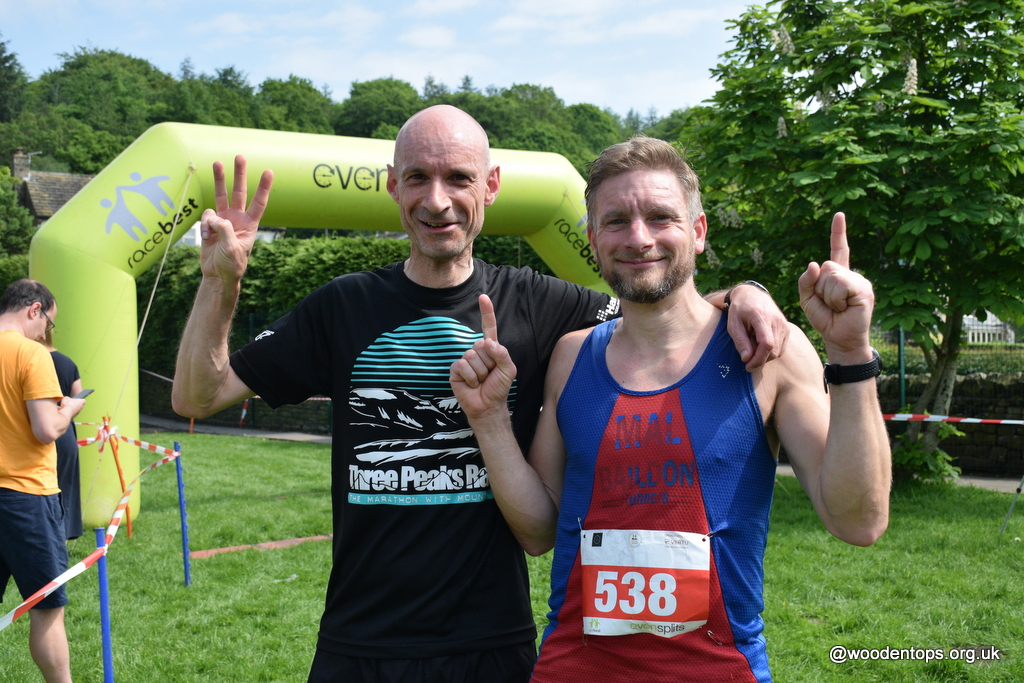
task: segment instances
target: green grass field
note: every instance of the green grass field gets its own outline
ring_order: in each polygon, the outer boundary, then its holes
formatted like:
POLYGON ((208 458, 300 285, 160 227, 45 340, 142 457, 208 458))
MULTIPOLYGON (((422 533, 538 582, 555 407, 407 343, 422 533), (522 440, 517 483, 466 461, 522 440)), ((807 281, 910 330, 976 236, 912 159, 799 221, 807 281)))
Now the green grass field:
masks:
MULTIPOLYGON (((777 487, 766 561, 765 621, 771 663, 776 682, 1024 681, 1024 544, 1012 539, 1024 536, 1024 501, 1017 507, 1002 540, 997 535, 1012 496, 950 485, 903 486, 893 493, 890 529, 873 548, 851 547, 827 535, 795 479, 783 478, 777 487), (832 664, 828 658, 831 646, 855 648, 940 648, 948 659, 941 661, 861 661, 832 664), (949 661, 949 648, 999 647, 1001 661, 949 661)), ((312 657, 330 564, 330 543, 319 541, 276 550, 248 550, 192 560, 193 586, 183 587, 175 473, 169 463, 143 479, 143 510, 130 540, 123 525, 108 555, 115 674, 119 681, 304 681, 312 657)), ((209 435, 157 434, 145 438, 161 445, 182 442, 193 551, 330 533, 329 446, 209 435)), ((70 582, 67 621, 74 679, 83 682, 103 680, 96 567, 70 582)), ((41 681, 28 654, 28 617, 24 617, 0 634, 0 682, 41 681)), ((534 610, 540 627, 545 623, 549 555, 531 559, 534 610)), ((89 531, 74 547, 71 562, 77 562, 95 547, 89 531)), ((12 581, 1 610, 6 614, 19 600, 12 581)), ((144 465, 157 458, 143 452, 144 465)))

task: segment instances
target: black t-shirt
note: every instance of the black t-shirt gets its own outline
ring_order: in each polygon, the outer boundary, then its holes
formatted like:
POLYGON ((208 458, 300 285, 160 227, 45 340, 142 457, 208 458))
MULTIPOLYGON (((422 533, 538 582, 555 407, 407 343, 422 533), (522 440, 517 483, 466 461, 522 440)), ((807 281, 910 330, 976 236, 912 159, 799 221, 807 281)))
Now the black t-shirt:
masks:
POLYGON ((494 502, 477 444, 448 382, 449 368, 481 335, 478 295, 486 292, 495 304, 499 341, 509 349, 518 373, 509 399, 514 431, 525 453, 536 425, 549 355, 560 336, 618 315, 618 302, 602 294, 526 269, 492 266, 476 259, 470 279, 454 288, 435 289, 418 286, 405 276, 402 262, 380 269, 341 276, 307 296, 296 308, 231 357, 231 366, 246 385, 274 408, 320 394, 333 398, 332 492, 334 503, 334 557, 318 647, 343 655, 383 658, 426 658, 512 645, 535 639, 525 558, 494 502))
MULTIPOLYGON (((74 420, 68 428, 55 442, 57 453, 57 477, 65 513, 65 531, 68 539, 81 537, 83 532, 80 496, 80 466, 78 456, 77 434, 74 420)), ((51 353, 62 394, 70 397, 73 383, 80 378, 79 371, 72 359, 57 351, 51 353)))

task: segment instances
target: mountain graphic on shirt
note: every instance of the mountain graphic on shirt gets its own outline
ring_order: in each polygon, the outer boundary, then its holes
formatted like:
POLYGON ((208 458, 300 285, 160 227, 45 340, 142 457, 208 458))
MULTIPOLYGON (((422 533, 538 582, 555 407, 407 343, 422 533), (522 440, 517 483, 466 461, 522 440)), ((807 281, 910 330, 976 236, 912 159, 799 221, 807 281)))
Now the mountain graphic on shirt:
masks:
MULTIPOLYGON (((445 317, 425 317, 381 335, 360 354, 353 366, 349 402, 349 425, 356 458, 366 464, 379 465, 395 462, 419 461, 425 468, 430 462, 459 461, 480 456, 477 443, 449 383, 449 369, 482 335, 454 319, 445 317)), ((510 407, 514 399, 516 385, 510 393, 510 407)))
POLYGON ((373 388, 369 389, 352 389, 349 395, 349 408, 353 415, 351 426, 365 436, 377 432, 382 438, 365 441, 355 446, 356 457, 362 461, 375 464, 424 458, 466 458, 479 452, 471 429, 467 426, 460 407, 454 396, 442 397, 431 400, 418 397, 402 390, 373 388))

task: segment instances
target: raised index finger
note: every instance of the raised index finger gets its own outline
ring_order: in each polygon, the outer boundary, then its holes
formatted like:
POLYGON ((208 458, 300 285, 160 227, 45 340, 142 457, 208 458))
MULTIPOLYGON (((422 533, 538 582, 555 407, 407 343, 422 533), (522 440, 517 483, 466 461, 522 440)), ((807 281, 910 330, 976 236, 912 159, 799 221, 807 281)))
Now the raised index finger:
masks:
POLYGON ((836 263, 845 268, 849 268, 850 256, 850 252, 847 239, 845 215, 841 212, 837 212, 833 219, 831 229, 831 260, 836 263))
POLYGON ((482 329, 485 339, 489 339, 494 341, 498 341, 496 319, 493 304, 487 295, 480 295, 479 301, 482 329))

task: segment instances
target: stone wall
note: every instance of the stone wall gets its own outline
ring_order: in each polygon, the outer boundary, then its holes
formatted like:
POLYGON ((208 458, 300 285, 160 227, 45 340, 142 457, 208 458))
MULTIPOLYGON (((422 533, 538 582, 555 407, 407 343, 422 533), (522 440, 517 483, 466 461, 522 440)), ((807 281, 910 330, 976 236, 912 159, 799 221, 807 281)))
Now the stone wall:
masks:
MULTIPOLYGON (((966 474, 1020 478, 1024 473, 1024 426, 959 424, 958 428, 965 433, 965 437, 954 437, 943 441, 940 447, 955 458, 954 463, 966 474)), ((959 376, 949 412, 950 416, 990 419, 1024 420, 1024 372, 999 374, 983 373, 959 376)), ((899 412, 899 381, 897 375, 887 375, 880 378, 879 391, 883 412, 887 414, 899 412)), ((911 403, 925 388, 925 377, 908 375, 906 387, 907 402, 911 403)), ((889 422, 890 432, 900 428, 899 423, 889 422)))
MULTIPOLYGON (((1018 478, 1024 475, 1024 426, 1002 425, 961 425, 958 426, 967 436, 945 440, 940 447, 956 458, 954 462, 967 474, 1018 478)), ((949 415, 962 417, 1024 420, 1024 373, 978 374, 959 377, 949 415)), ((297 406, 286 406, 274 411, 261 400, 255 399, 250 402, 245 422, 245 427, 273 431, 297 431, 321 434, 331 434, 330 401, 309 401, 297 406)), ((170 404, 170 383, 142 373, 140 377, 140 407, 143 414, 176 419, 170 404)), ((883 413, 899 413, 899 380, 894 374, 880 377, 879 390, 883 413)), ((208 424, 238 426, 242 408, 240 403, 202 421, 208 424)), ((906 391, 909 403, 925 388, 923 378, 908 375, 906 391)), ((889 422, 890 432, 903 429, 903 423, 889 422)))

